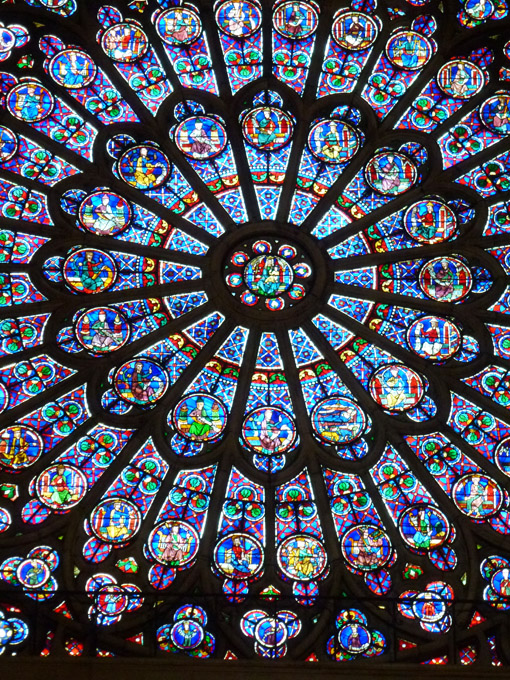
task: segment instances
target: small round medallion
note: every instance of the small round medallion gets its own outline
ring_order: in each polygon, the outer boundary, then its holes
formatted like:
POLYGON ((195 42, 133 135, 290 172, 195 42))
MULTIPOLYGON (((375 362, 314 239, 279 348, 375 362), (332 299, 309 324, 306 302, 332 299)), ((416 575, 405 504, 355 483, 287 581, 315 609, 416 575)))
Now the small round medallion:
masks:
POLYGON ((359 437, 366 427, 366 418, 361 408, 353 400, 339 396, 335 396, 323 400, 317 404, 312 413, 311 418, 313 428, 317 436, 323 441, 328 444, 347 445, 359 437))
POLYGON ((392 64, 400 68, 410 70, 417 70, 422 68, 429 60, 433 53, 432 45, 426 37, 414 31, 408 30, 395 33, 388 41, 386 45, 386 53, 389 60, 392 64))
POLYGON ((349 125, 341 121, 330 119, 319 122, 312 127, 308 139, 308 144, 312 153, 318 160, 331 163, 344 163, 354 156, 358 150, 360 144, 358 135, 354 129, 349 125))
POLYGON ((452 495, 454 501, 459 510, 469 517, 476 519, 482 519, 496 514, 500 508, 504 500, 503 493, 499 485, 491 478, 485 475, 475 473, 466 475, 460 478, 455 484, 453 488, 452 495))
POLYGON ((4 126, 0 126, 0 162, 5 163, 12 159, 15 156, 18 149, 18 142, 16 134, 11 130, 4 126))
POLYGON ((193 527, 187 523, 182 521, 166 521, 157 525, 153 530, 149 536, 148 543, 148 549, 154 559, 159 563, 165 565, 179 568, 184 566, 193 560, 198 550, 199 544, 199 536, 193 527))
POLYGON ((92 352, 101 354, 115 351, 127 343, 130 333, 130 328, 126 319, 123 314, 112 308, 106 307, 96 307, 88 310, 79 317, 76 323, 75 333, 78 341, 84 348, 92 352))
POLYGON ((0 465, 8 469, 16 471, 26 468, 33 464, 40 456, 44 447, 43 441, 38 432, 31 428, 23 425, 12 425, 0 431, 0 465))
POLYGON ((317 11, 310 3, 302 2, 285 2, 279 5, 274 12, 273 17, 273 27, 284 37, 294 40, 301 40, 313 34, 317 28, 318 22, 318 15, 317 11))
POLYGON ((168 374, 160 365, 150 360, 141 358, 137 359, 133 359, 123 364, 117 371, 114 378, 114 383, 115 389, 121 398, 130 403, 144 406, 156 403, 164 394, 168 386, 168 374))
POLYGON ((141 190, 148 190, 156 188, 165 183, 169 176, 171 171, 170 162, 164 153, 155 147, 148 145, 134 146, 123 153, 118 162, 118 168, 120 176, 127 184, 141 190))
POLYGON ((31 123, 41 121, 49 115, 53 109, 54 105, 54 100, 49 90, 36 81, 23 82, 11 89, 7 95, 6 102, 9 111, 16 119, 31 123))
POLYGON ((208 116, 194 116, 183 121, 179 124, 175 132, 175 142, 181 152, 186 156, 193 159, 202 160, 210 159, 218 155, 225 149, 227 142, 226 130, 222 124, 217 120, 208 116))
POLYGON ((375 22, 369 15, 359 12, 354 11, 342 13, 335 21, 332 30, 332 36, 334 40, 342 49, 350 51, 358 51, 368 49, 374 42, 379 32, 375 22))
POLYGON ((351 566, 362 571, 373 571, 378 569, 385 565, 391 557, 392 553, 391 543, 389 538, 385 531, 376 526, 367 524, 360 524, 353 527, 346 532, 343 537, 341 543, 342 552, 345 559, 351 566))
POLYGON ((101 540, 107 543, 114 544, 122 544, 128 541, 136 534, 140 527, 141 521, 141 513, 137 506, 133 503, 121 498, 109 498, 99 503, 94 509, 90 518, 90 525, 95 535, 101 540))
POLYGON ((452 97, 460 99, 468 99, 474 96, 480 92, 484 85, 485 80, 483 72, 477 65, 470 61, 459 59, 454 59, 443 66, 440 70, 437 76, 437 81, 439 86, 444 93, 452 97))
POLYGON ((429 623, 432 623, 438 621, 443 618, 446 612, 446 604, 442 598, 433 592, 422 592, 415 596, 412 605, 412 610, 415 616, 422 621, 429 623))
POLYGON ((482 121, 487 128, 499 134, 506 135, 510 133, 510 94, 502 93, 489 98, 480 106, 480 116, 482 121))
POLYGON ((49 580, 51 576, 50 568, 46 562, 41 559, 35 558, 30 558, 22 561, 17 567, 16 576, 21 586, 30 589, 35 589, 43 587, 49 580))
POLYGON ((245 283, 252 292, 265 297, 275 297, 286 291, 291 287, 294 277, 294 273, 290 264, 284 259, 276 255, 261 255, 249 261, 245 267, 243 274, 245 283))
POLYGON ((69 89, 76 89, 83 88, 90 84, 94 79, 96 74, 96 68, 94 63, 90 57, 83 50, 73 49, 68 49, 60 52, 51 59, 49 66, 50 73, 54 80, 60 85, 69 89))
POLYGON ((36 483, 37 496, 42 503, 53 510, 66 510, 71 508, 78 504, 86 494, 88 486, 86 477, 80 470, 69 464, 58 463, 49 467, 38 476, 36 483))
POLYGON ((446 319, 434 316, 423 316, 412 323, 407 332, 407 341, 410 348, 420 357, 434 361, 445 361, 455 355, 461 347, 462 337, 458 327, 452 322, 446 319))
POLYGON ((291 138, 293 130, 293 123, 289 115, 283 111, 275 107, 267 106, 260 106, 248 112, 244 117, 242 123, 242 128, 244 136, 247 142, 259 149, 265 151, 274 151, 284 146, 291 138))
POLYGON ((206 394, 199 393, 186 396, 175 406, 173 417, 174 426, 182 436, 193 441, 202 442, 214 440, 221 435, 226 426, 228 414, 224 405, 219 399, 206 394))
POLYGON ((245 580, 250 579, 256 575, 262 568, 264 560, 264 555, 263 548, 259 541, 250 535, 243 533, 235 533, 224 537, 217 544, 214 551, 214 562, 217 568, 225 577, 235 580, 245 580))
POLYGON ((248 0, 228 0, 220 5, 216 11, 216 20, 219 27, 223 32, 232 37, 239 40, 253 35, 260 27, 262 19, 262 15, 258 6, 248 0))
POLYGON ((296 438, 296 426, 294 421, 287 412, 280 408, 268 407, 259 407, 253 411, 245 418, 242 429, 243 442, 251 449, 265 455, 274 455, 283 453, 291 447, 296 438))
POLYGON ((412 548, 418 550, 432 550, 444 544, 447 540, 449 536, 449 524, 447 518, 438 508, 428 505, 413 505, 403 512, 399 520, 399 528, 404 541, 412 548))
POLYGON ((327 560, 326 552, 324 547, 320 540, 312 536, 304 534, 297 534, 286 538, 280 545, 278 549, 277 556, 278 563, 283 573, 289 578, 295 581, 310 581, 320 577, 326 568, 327 560))
POLYGON ((162 12, 157 18, 155 24, 158 34, 166 44, 179 46, 188 45, 195 41, 200 35, 202 31, 202 26, 200 18, 197 13, 188 8, 180 7, 175 7, 162 12))
POLYGON ((202 642, 204 638, 204 631, 202 626, 194 620, 179 620, 171 627, 170 636, 174 645, 180 649, 187 650, 196 649, 202 642))
POLYGON ((109 191, 98 191, 87 196, 81 204, 79 210, 79 219, 81 223, 86 229, 94 234, 111 236, 119 233, 126 227, 130 220, 132 212, 129 203, 123 198, 117 194, 109 191))
POLYGON ((422 379, 415 371, 401 364, 391 364, 380 368, 374 374, 370 380, 370 393, 375 402, 384 408, 390 411, 402 412, 414 408, 422 398, 424 390, 422 379))
POLYGON ((104 34, 101 41, 102 46, 107 56, 116 61, 123 63, 130 63, 135 61, 142 57, 147 50, 149 42, 146 34, 138 25, 125 22, 115 24, 107 29, 104 34))
POLYGON ((116 264, 110 255, 100 250, 89 248, 82 248, 73 252, 65 261, 63 268, 64 277, 66 282, 73 291, 81 293, 92 294, 99 293, 105 291, 111 287, 115 281, 117 274, 116 264))
POLYGON ((416 181, 417 177, 417 170, 415 164, 408 158, 402 154, 394 152, 383 152, 375 155, 367 164, 365 170, 365 175, 367 183, 375 190, 384 195, 399 195, 404 193, 412 187, 416 181))
POLYGON ((338 640, 342 648, 350 654, 360 654, 364 652, 370 647, 371 641, 371 635, 366 626, 360 623, 355 622, 349 623, 341 627, 338 633, 338 640))
POLYGON ((431 299, 443 302, 453 302, 461 300, 467 296, 471 289, 472 283, 472 276, 469 267, 461 261, 452 257, 444 257, 434 259, 424 265, 420 272, 419 279, 420 286, 424 293, 431 299))
POLYGON ((405 214, 404 219, 404 225, 407 232, 413 239, 419 242, 431 244, 445 241, 451 238, 455 234, 457 227, 457 220, 454 212, 448 206, 441 202, 434 199, 428 199, 419 201, 410 207, 405 214))

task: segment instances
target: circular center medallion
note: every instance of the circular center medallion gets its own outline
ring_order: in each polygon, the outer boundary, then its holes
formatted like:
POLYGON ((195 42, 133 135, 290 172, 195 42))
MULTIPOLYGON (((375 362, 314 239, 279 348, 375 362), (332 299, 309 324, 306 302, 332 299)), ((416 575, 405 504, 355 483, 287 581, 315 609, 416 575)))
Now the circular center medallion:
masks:
POLYGON ((240 300, 243 305, 276 311, 292 306, 305 297, 312 283, 312 269, 311 262, 302 248, 286 240, 269 237, 261 240, 243 242, 229 255, 225 268, 226 272, 225 281, 231 294, 240 300))

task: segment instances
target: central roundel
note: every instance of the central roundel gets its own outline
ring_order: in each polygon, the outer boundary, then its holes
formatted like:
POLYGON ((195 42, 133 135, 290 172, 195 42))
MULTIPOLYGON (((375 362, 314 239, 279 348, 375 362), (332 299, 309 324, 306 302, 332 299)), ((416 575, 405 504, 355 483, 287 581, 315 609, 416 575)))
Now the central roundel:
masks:
POLYGON ((306 296, 311 286, 313 270, 312 264, 304 249, 290 239, 283 237, 268 236, 263 238, 250 238, 237 245, 228 255, 225 270, 225 281, 231 294, 248 307, 255 307, 276 311, 291 307, 306 296))

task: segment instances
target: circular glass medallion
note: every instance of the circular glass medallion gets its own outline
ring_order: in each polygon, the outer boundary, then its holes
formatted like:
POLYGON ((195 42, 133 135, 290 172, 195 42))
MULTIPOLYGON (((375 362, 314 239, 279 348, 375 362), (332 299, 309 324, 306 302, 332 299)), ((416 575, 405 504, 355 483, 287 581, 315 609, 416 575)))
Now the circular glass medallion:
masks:
POLYGON ((499 134, 506 135, 510 133, 510 95, 506 94, 499 94, 488 99, 481 105, 480 112, 480 116, 483 123, 491 130, 499 134))
POLYGON ((47 563, 41 559, 35 558, 31 558, 22 561, 18 566, 16 571, 16 575, 21 586, 30 589, 35 589, 40 588, 46 584, 51 577, 50 569, 47 563))
POLYGON ((490 0, 466 0, 464 6, 467 15, 477 21, 483 21, 489 18, 494 12, 494 3, 490 0))
POLYGON ((351 51, 358 51, 367 49, 373 44, 378 34, 378 29, 374 20, 369 16, 363 13, 354 11, 356 12, 346 12, 336 19, 333 25, 332 32, 332 36, 335 42, 343 49, 351 51))
POLYGON ((4 163, 10 160, 15 156, 18 149, 18 143, 16 134, 11 130, 4 126, 0 126, 0 162, 4 163))
POLYGON ((418 355, 423 358, 435 361, 444 361, 454 356, 460 348, 462 341, 462 336, 457 326, 452 322, 444 318, 433 316, 423 316, 412 323, 407 332, 407 341, 410 348, 418 355))
POLYGON ((0 53, 9 52, 15 45, 16 41, 16 37, 14 33, 8 28, 2 26, 0 29, 0 53))
POLYGON ((120 233, 128 224, 131 219, 132 212, 129 203, 123 198, 117 194, 109 191, 98 191, 87 196, 81 204, 79 210, 79 219, 81 223, 86 229, 94 234, 111 236, 120 233))
POLYGON ((214 551, 214 562, 218 570, 227 578, 237 580, 246 580, 252 578, 262 569, 264 558, 263 548, 260 542, 250 535, 242 533, 235 533, 222 538, 217 544, 214 551))
MULTIPOLYGON (((2 508, 0 508, 0 533, 4 532, 8 529, 11 524, 11 519, 10 515, 7 511, 2 508)), ((0 632, 0 636, 1 638, 1 634, 0 632)))
POLYGON ((466 475, 460 478, 455 484, 452 491, 453 500, 460 511, 469 517, 476 519, 482 519, 496 514, 500 508, 504 499, 502 490, 496 482, 488 476, 475 473, 466 475))
POLYGON ((284 259, 278 256, 269 254, 259 256, 254 258, 247 263, 244 269, 243 275, 245 283, 252 292, 265 297, 275 297, 287 291, 292 285, 294 278, 294 274, 292 266, 284 259))
POLYGON ((510 598, 510 569, 507 567, 496 570, 493 574, 491 578, 491 586, 494 591, 500 596, 506 598, 510 598))
POLYGON ((225 149, 227 141, 226 131, 222 124, 217 120, 208 116, 194 116, 183 121, 179 124, 175 132, 175 142, 179 149, 184 155, 197 160, 204 160, 212 158, 220 153, 225 149))
POLYGON ((434 199, 426 199, 417 202, 406 211, 404 218, 404 225, 407 232, 413 239, 419 242, 431 244, 445 241, 449 239, 454 235, 457 228, 457 220, 454 212, 448 206, 441 202, 434 199))
POLYGON ((168 376, 163 367, 149 359, 133 359, 123 364, 117 371, 114 378, 114 383, 115 389, 121 398, 132 404, 143 405, 148 405, 156 403, 164 394, 168 386, 168 376))
POLYGON ((422 592, 415 596, 412 605, 412 610, 416 618, 428 623, 436 622, 443 618, 446 612, 446 602, 436 594, 431 592, 422 592))
POLYGON ((227 421, 227 410, 219 399, 203 393, 188 395, 179 401, 174 410, 173 419, 176 430, 184 437, 193 441, 202 442, 216 439, 224 431, 227 421))
POLYGON ((0 430, 0 464, 4 467, 15 471, 24 469, 33 464, 40 456, 43 450, 44 446, 42 438, 36 431, 29 427, 22 425, 14 425, 0 430))
POLYGON ((49 115, 53 109, 54 103, 53 97, 49 91, 35 80, 21 83, 10 90, 7 95, 6 102, 9 111, 16 119, 31 123, 41 121, 49 115))
POLYGON ((418 550, 432 550, 444 544, 448 538, 449 534, 449 524, 447 518, 438 508, 428 505, 413 505, 405 510, 399 520, 399 528, 404 541, 412 548, 418 550))
POLYGON ((310 4, 306 2, 284 2, 278 6, 273 15, 273 27, 283 36, 295 40, 301 40, 311 35, 317 29, 318 21, 318 14, 315 8, 310 4))
POLYGON ((53 510, 66 510, 75 506, 82 500, 87 491, 87 480, 84 474, 80 470, 73 466, 68 464, 59 463, 49 467, 38 476, 36 483, 37 496, 42 503, 53 510))
POLYGON ((242 128, 244 136, 248 143, 264 151, 274 151, 284 146, 291 138, 293 130, 293 123, 289 115, 283 111, 275 107, 267 106, 262 106, 249 111, 244 117, 242 123, 242 128))
POLYGON ((371 635, 366 626, 355 621, 354 623, 349 623, 341 627, 338 633, 338 640, 342 648, 346 651, 352 654, 359 654, 364 652, 370 647, 371 641, 371 635))
POLYGON ((204 638, 204 631, 201 625, 195 621, 191 620, 179 620, 171 627, 170 636, 174 645, 180 649, 187 650, 194 649, 200 645, 204 638))
POLYGON ((123 63, 130 63, 135 61, 144 55, 148 47, 148 39, 145 33, 138 25, 125 22, 115 24, 106 30, 101 41, 102 46, 107 56, 116 61, 123 63))
POLYGON ((166 10, 157 17, 155 24, 157 31, 164 42, 170 45, 188 45, 193 42, 200 36, 202 29, 201 21, 198 15, 193 11, 187 8, 177 7, 166 10))
POLYGON ((260 645, 273 649, 284 645, 288 636, 287 628, 284 622, 276 618, 266 616, 257 623, 254 632, 254 637, 260 645))
POLYGON ((415 164, 408 158, 402 154, 394 152, 383 152, 375 155, 367 164, 365 170, 365 176, 368 183, 375 190, 385 195, 398 195, 404 193, 414 185, 417 177, 417 170, 415 164))
POLYGON ((376 526, 367 524, 360 524, 353 527, 346 532, 343 537, 341 543, 342 552, 346 561, 353 567, 362 571, 373 571, 378 569, 385 565, 391 557, 392 551, 390 540, 385 531, 376 526))
POLYGON ((148 549, 154 559, 161 564, 179 568, 184 566, 194 559, 199 547, 199 538, 197 533, 193 527, 187 523, 182 521, 165 521, 156 526, 149 536, 148 543, 148 549))
POLYGON ((422 68, 429 60, 433 53, 432 45, 426 37, 417 32, 408 30, 409 31, 400 31, 393 35, 388 41, 386 45, 386 53, 389 60, 392 64, 400 68, 408 70, 417 70, 422 68))
POLYGON ((54 80, 60 85, 69 89, 76 89, 83 88, 90 84, 94 79, 96 74, 96 68, 94 63, 90 57, 83 51, 76 49, 68 49, 60 52, 50 60, 49 71, 54 80))
POLYGON ((260 27, 262 19, 261 11, 254 3, 247 0, 229 0, 220 5, 216 12, 216 20, 219 27, 223 32, 232 37, 239 40, 253 35, 260 27))
POLYGON ((409 410, 413 408, 418 404, 422 397, 424 392, 423 383, 419 375, 413 370, 401 364, 394 364, 381 367, 376 371, 370 380, 370 393, 375 402, 387 410, 401 412, 409 410))
POLYGON ((320 122, 313 126, 308 137, 308 142, 311 152, 318 160, 333 163, 343 163, 347 161, 355 155, 359 148, 359 138, 354 128, 344 122, 332 119, 328 119, 320 122))
POLYGON ((107 584, 99 589, 95 598, 95 602, 98 610, 104 615, 110 617, 117 617, 125 610, 129 602, 129 598, 127 593, 121 586, 113 584, 107 584))
POLYGON ((436 258, 425 264, 420 272, 419 279, 419 283, 422 290, 428 297, 434 300, 445 302, 451 302, 458 301, 466 297, 470 291, 472 284, 472 276, 469 267, 461 261, 452 257, 446 257, 444 258, 436 258))
POLYGON ((130 540, 137 532, 141 524, 141 514, 139 508, 133 503, 121 498, 109 498, 99 503, 92 512, 90 519, 90 525, 96 537, 105 542, 111 544, 121 544, 130 540))
POLYGON ((92 352, 101 354, 115 351, 124 345, 128 340, 130 333, 130 327, 124 315, 114 309, 106 307, 96 307, 88 310, 79 317, 76 323, 75 331, 77 339, 84 348, 92 352))
POLYGON ((253 411, 245 418, 242 429, 243 442, 251 449, 266 455, 274 455, 283 453, 289 449, 295 441, 297 433, 294 421, 284 409, 270 407, 259 407, 253 411))
POLYGON ((462 99, 468 99, 479 93, 483 87, 485 80, 483 72, 477 65, 470 61, 461 59, 455 59, 445 64, 439 71, 437 78, 438 85, 444 93, 452 97, 462 99))
POLYGON ((148 145, 141 145, 130 148, 123 153, 118 162, 118 168, 120 176, 127 184, 141 190, 147 190, 156 188, 165 183, 169 176, 171 171, 170 162, 164 153, 155 147, 148 145))
POLYGON ((312 413, 311 420, 314 431, 319 438, 328 444, 346 445, 357 439, 366 427, 366 419, 363 411, 355 402, 347 398, 339 396, 334 396, 323 400, 317 404, 312 413))
POLYGON ((297 534, 287 538, 280 544, 277 554, 278 563, 283 573, 292 580, 297 581, 310 581, 319 577, 324 571, 326 567, 327 561, 326 551, 321 541, 312 536, 303 534, 297 534))
POLYGON ((113 258, 108 254, 100 250, 88 248, 81 248, 72 253, 65 261, 63 267, 63 273, 66 282, 72 290, 80 293, 93 294, 103 292, 110 288, 115 281, 117 274, 117 269, 113 258))
POLYGON ((499 469, 507 475, 510 476, 510 437, 507 437, 498 444, 494 454, 494 458, 497 465, 499 469))

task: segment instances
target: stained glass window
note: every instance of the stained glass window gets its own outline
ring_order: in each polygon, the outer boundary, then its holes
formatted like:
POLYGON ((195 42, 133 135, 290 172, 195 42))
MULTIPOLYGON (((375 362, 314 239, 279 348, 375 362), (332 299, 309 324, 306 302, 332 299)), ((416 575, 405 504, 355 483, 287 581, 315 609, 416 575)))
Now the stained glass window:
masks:
POLYGON ((355 0, 340 2, 245 0, 138 0, 108 5, 99 0, 2 0, 0 35, 0 653, 51 656, 146 656, 346 662, 372 659, 429 664, 509 664, 507 628, 510 605, 510 22, 507 0, 355 0))

